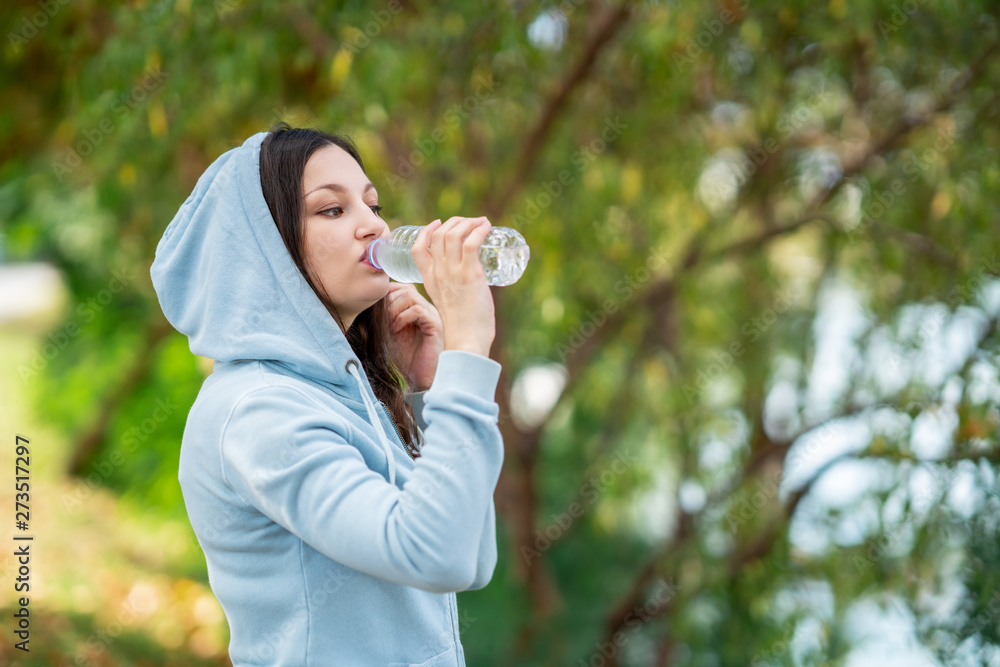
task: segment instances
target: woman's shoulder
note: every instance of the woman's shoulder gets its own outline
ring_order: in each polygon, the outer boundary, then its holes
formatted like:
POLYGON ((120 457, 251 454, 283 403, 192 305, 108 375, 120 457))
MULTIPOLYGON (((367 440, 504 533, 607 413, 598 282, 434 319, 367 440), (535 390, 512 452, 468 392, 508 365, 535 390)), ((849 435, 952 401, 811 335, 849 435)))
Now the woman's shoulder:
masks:
POLYGON ((326 390, 315 382, 291 373, 282 372, 281 368, 263 361, 250 360, 216 364, 212 374, 206 379, 191 410, 201 409, 216 415, 226 414, 249 401, 259 404, 269 398, 275 399, 276 404, 294 405, 298 411, 306 412, 315 410, 327 413, 350 409, 345 400, 332 391, 326 390))

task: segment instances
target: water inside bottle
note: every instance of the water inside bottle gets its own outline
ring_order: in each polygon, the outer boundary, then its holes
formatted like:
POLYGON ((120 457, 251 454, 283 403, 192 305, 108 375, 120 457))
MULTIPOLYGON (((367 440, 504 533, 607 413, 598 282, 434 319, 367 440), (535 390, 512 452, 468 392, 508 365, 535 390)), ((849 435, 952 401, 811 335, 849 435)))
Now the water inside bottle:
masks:
POLYGON ((410 248, 403 246, 396 246, 382 242, 375 247, 374 253, 377 262, 385 273, 398 282, 415 283, 423 283, 422 278, 412 257, 410 248))
MULTIPOLYGON (((480 247, 479 256, 488 284, 495 286, 505 286, 513 284, 522 276, 530 257, 530 251, 522 236, 513 229, 499 227, 493 229, 480 247)), ((372 252, 375 262, 385 273, 398 282, 419 283, 423 281, 411 253, 411 247, 421 227, 410 226, 397 229, 392 240, 374 244, 372 252)))

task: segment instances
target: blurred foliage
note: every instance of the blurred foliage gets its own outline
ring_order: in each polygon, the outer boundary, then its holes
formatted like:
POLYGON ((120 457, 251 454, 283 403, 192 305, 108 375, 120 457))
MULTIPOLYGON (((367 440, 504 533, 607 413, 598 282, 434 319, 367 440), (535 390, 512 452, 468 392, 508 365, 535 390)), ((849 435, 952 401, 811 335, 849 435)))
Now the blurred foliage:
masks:
MULTIPOLYGON (((499 335, 493 351, 505 368, 498 393, 508 458, 497 495, 503 556, 489 588, 460 595, 469 665, 678 665, 845 664, 869 637, 857 629, 873 608, 909 617, 925 655, 947 665, 1000 664, 997 516, 997 251, 1000 244, 1000 136, 997 7, 991 2, 636 2, 623 5, 565 2, 239 2, 241 1, 5 2, 0 11, 8 31, 0 74, 0 250, 7 261, 46 260, 63 271, 70 297, 56 323, 10 363, 16 387, 66 440, 65 463, 81 484, 91 480, 152 520, 183 527, 185 553, 153 570, 206 583, 175 479, 185 416, 209 368, 163 322, 147 272, 162 231, 212 159, 278 119, 347 133, 358 143, 392 226, 483 213, 522 232, 533 249, 528 271, 517 285, 496 290, 499 335), (520 372, 558 362, 564 389, 554 409, 530 423, 516 413, 520 372), (818 488, 855 480, 839 506, 818 488), (639 463, 614 467, 625 453, 639 463)), ((37 626, 52 637, 87 621, 68 611, 37 626)), ((119 664, 181 664, 183 658, 134 660, 131 642, 118 642, 119 664)), ((72 512, 95 512, 89 495, 72 512)))

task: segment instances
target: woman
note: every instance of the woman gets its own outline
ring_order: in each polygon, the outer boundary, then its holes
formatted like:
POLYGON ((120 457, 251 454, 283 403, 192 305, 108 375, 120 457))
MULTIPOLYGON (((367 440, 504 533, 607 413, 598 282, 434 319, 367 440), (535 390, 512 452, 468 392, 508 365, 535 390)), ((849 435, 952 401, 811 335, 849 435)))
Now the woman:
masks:
POLYGON ((231 630, 230 657, 235 665, 464 666, 455 593, 488 584, 497 561, 493 495, 504 455, 494 395, 501 367, 488 357, 495 330, 493 303, 477 252, 491 225, 483 218, 436 220, 420 232, 413 253, 434 306, 411 285, 395 284, 363 258, 370 242, 389 233, 357 149, 344 138, 282 124, 221 155, 204 173, 160 239, 150 274, 164 313, 173 326, 189 337, 191 352, 216 360, 189 413, 181 447, 179 481, 191 524, 205 554, 210 585, 224 609, 231 630))

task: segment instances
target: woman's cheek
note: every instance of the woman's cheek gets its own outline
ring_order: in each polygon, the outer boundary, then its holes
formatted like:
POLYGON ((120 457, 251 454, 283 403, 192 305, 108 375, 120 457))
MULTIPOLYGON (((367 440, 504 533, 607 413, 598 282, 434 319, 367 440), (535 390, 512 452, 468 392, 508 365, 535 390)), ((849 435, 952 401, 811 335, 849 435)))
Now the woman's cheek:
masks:
POLYGON ((317 262, 322 266, 327 266, 332 263, 337 262, 343 262, 349 252, 343 240, 332 233, 316 230, 311 234, 307 234, 306 240, 313 248, 313 254, 317 262))

